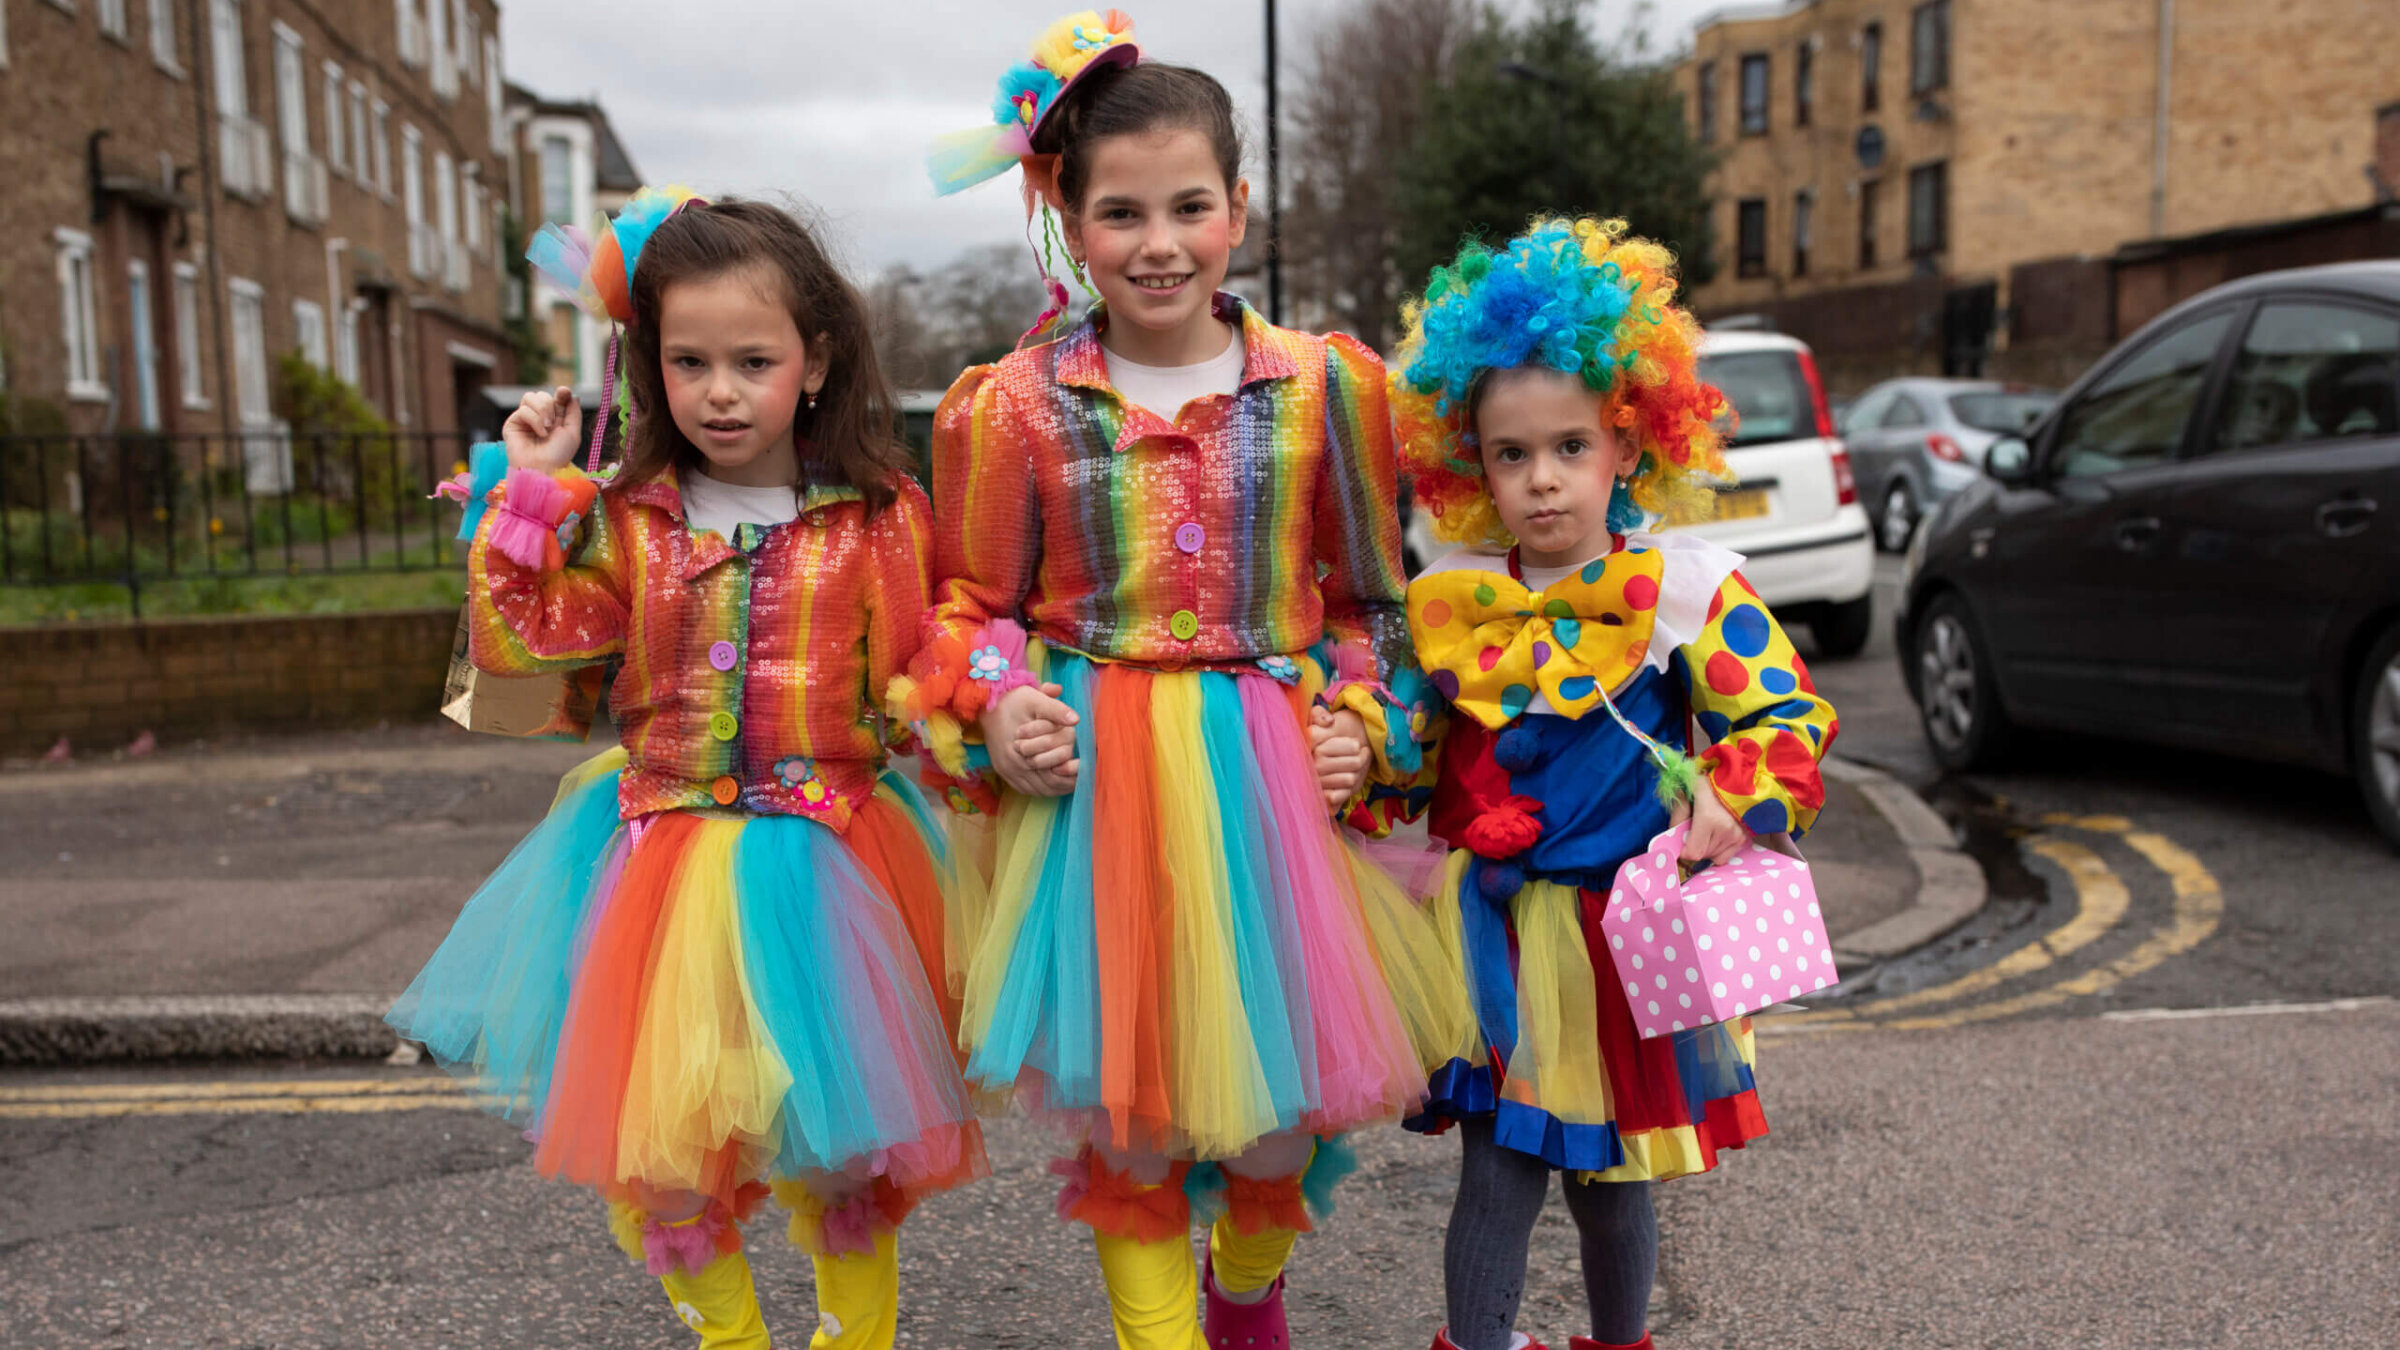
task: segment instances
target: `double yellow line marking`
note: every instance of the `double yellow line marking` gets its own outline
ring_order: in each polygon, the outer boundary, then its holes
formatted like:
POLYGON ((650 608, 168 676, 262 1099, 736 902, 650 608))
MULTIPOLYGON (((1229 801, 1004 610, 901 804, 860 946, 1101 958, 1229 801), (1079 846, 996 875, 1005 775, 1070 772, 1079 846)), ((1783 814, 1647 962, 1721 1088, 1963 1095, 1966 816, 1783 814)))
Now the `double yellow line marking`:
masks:
POLYGON ((2124 955, 2079 974, 2013 997, 1910 1016, 1894 1016, 1922 1009, 1941 1009, 2052 968, 2122 925, 2129 907, 2130 890, 2094 849, 2053 834, 2037 834, 2027 841, 2028 848, 2065 872, 2076 894, 2076 910, 2066 923, 1986 967, 1940 985, 1855 1007, 1839 1007, 1766 1019, 1759 1027, 1779 1031, 1936 1030, 2003 1018, 2098 994, 2195 947, 2215 932, 2223 914, 2221 887, 2197 857, 2161 835, 2137 830, 2123 817, 2052 815, 2044 818, 2044 825, 2116 837, 2167 877, 2175 895, 2170 918, 2124 955))
POLYGON ((351 1114, 429 1109, 472 1109, 480 1103, 467 1083, 431 1077, 411 1080, 371 1079, 212 1082, 0 1087, 0 1119, 72 1119, 142 1116, 270 1114, 351 1114))

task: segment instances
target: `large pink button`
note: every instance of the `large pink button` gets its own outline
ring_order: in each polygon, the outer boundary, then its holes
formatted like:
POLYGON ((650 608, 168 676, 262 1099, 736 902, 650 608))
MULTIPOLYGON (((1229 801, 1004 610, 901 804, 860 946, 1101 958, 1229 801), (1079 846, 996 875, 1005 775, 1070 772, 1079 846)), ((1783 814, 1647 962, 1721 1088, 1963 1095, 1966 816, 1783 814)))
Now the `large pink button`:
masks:
POLYGON ((1173 539, 1176 547, 1187 554, 1195 554, 1200 551, 1205 541, 1205 532, 1202 526, 1195 522, 1185 522, 1174 531, 1173 539))
POLYGON ((713 668, 721 672, 731 671, 738 662, 739 654, 738 649, 730 642, 721 640, 711 645, 708 655, 709 661, 713 668))

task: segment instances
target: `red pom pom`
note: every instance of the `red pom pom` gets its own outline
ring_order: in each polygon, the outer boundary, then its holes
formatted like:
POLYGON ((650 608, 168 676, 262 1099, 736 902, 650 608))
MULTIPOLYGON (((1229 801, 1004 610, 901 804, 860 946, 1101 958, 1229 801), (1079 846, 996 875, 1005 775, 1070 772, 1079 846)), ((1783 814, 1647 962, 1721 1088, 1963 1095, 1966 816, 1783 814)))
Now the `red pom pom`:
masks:
POLYGON ((1479 803, 1481 811, 1463 830, 1463 841, 1469 849, 1486 858, 1504 859, 1522 852, 1539 840, 1543 832, 1542 822, 1534 814, 1542 804, 1536 799, 1512 796, 1497 805, 1479 803))

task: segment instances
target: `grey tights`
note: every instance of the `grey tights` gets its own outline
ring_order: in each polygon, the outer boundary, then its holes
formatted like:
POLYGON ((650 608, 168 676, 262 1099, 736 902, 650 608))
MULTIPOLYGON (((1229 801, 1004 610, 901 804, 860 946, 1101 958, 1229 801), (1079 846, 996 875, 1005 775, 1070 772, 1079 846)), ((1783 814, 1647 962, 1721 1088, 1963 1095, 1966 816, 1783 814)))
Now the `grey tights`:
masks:
MULTIPOLYGON (((1446 1235, 1444 1257, 1448 1335, 1461 1350, 1508 1350, 1525 1282, 1530 1235, 1547 1195, 1551 1170, 1541 1159, 1496 1144, 1489 1117, 1460 1122, 1463 1150, 1460 1183, 1446 1235)), ((1657 1255, 1656 1219, 1647 1182, 1582 1183, 1569 1176, 1564 1183, 1565 1199, 1580 1236, 1581 1264, 1594 1338, 1609 1346, 1638 1343, 1644 1332, 1657 1255)))

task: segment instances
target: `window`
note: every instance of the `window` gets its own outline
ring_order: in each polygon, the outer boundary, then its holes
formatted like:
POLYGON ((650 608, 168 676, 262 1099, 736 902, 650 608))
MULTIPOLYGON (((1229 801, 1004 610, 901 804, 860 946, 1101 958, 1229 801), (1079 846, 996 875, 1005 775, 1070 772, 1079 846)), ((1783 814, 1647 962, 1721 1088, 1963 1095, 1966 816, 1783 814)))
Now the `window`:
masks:
POLYGON ((1882 47, 1882 27, 1880 23, 1869 23, 1862 28, 1860 43, 1862 82, 1862 111, 1873 112, 1879 110, 1880 62, 1882 47))
POLYGON ((409 234, 410 271, 418 277, 430 276, 435 264, 428 252, 421 135, 413 125, 403 124, 401 162, 404 210, 409 234))
POLYGON ((443 99, 454 98, 458 90, 457 68, 450 36, 448 0, 425 0, 424 42, 430 67, 430 81, 435 94, 443 99))
POLYGON ((1859 224, 1859 268, 1867 271, 1877 266, 1877 242, 1880 182, 1870 180, 1858 184, 1859 224))
POLYGON ((1949 0, 1931 0, 1912 11, 1912 36, 1910 86, 1912 96, 1921 96, 1947 86, 1949 79, 1949 0))
POLYGON ((388 200, 392 195, 393 181, 389 127, 389 105, 378 98, 372 102, 371 113, 376 188, 388 200))
POLYGON ((1766 203, 1763 198, 1742 199, 1737 205, 1737 276, 1745 278, 1759 277, 1766 275, 1766 203))
POLYGON ((62 228, 55 231, 54 240, 57 250, 57 277, 60 290, 62 336, 66 350, 67 394, 73 400, 105 401, 111 393, 102 379, 93 270, 93 239, 84 232, 62 228))
POLYGON ((459 243, 459 182, 452 159, 446 151, 436 150, 433 163, 438 239, 435 250, 440 262, 445 286, 454 291, 463 291, 469 279, 466 270, 467 258, 459 243))
POLYGON ((1795 53, 1794 126, 1803 127, 1811 125, 1813 109, 1813 74, 1815 41, 1813 37, 1803 39, 1798 45, 1795 53))
POLYGON ((234 386, 236 407, 243 426, 259 429, 271 425, 265 322, 265 291, 259 284, 240 278, 228 279, 235 373, 234 386))
POLYGON ((342 70, 336 63, 326 62, 323 66, 323 86, 326 158, 334 172, 347 174, 350 170, 349 139, 344 130, 344 116, 346 101, 342 70))
POLYGON ((150 48, 155 62, 160 68, 180 74, 174 0, 147 0, 150 48))
POLYGON ((482 39, 483 61, 489 76, 485 83, 490 148, 496 153, 505 153, 509 147, 505 106, 505 89, 497 34, 487 34, 482 39))
POLYGON ((294 300, 293 305, 294 331, 294 347, 306 361, 321 370, 329 368, 328 335, 323 307, 310 300, 294 300))
POLYGON ((2230 325, 2231 311, 2219 310, 2197 318, 2157 340, 2117 366, 2071 404, 2061 420, 2050 454, 2059 474, 2069 477, 2094 477, 2164 463, 2175 456, 2207 373, 2230 325))
POLYGON ((2261 306, 2241 347, 2209 450, 2231 452, 2317 443, 2353 438, 2400 436, 2400 320, 2393 315, 2322 302, 2274 301, 2261 306))
POLYGON ((335 372, 338 378, 354 386, 359 383, 360 351, 360 316, 365 306, 364 299, 354 299, 344 307, 335 327, 335 372))
POLYGON ((250 118, 242 17, 238 0, 210 0, 211 65, 219 114, 220 155, 227 192, 254 199, 272 191, 273 172, 265 128, 250 118))
POLYGON ((206 409, 209 405, 204 382, 199 305, 198 267, 194 264, 180 261, 173 265, 173 298, 178 368, 179 397, 183 407, 190 409, 206 409))
POLYGON ((1936 163, 1911 169, 1909 180, 1908 237, 1910 257, 1927 257, 1946 249, 1946 163, 1936 163))
POLYGON ((363 84, 355 79, 348 84, 349 102, 349 124, 353 144, 351 149, 353 171, 362 188, 372 183, 372 164, 366 94, 363 84))
POLYGON ((127 0, 97 0, 96 11, 99 28, 103 35, 122 41, 127 40, 128 30, 127 0))
POLYGON ((478 49, 475 15, 466 0, 451 0, 451 30, 455 43, 460 74, 467 85, 474 86, 478 79, 478 49))
POLYGON ((326 216, 323 164, 311 153, 307 115, 308 95, 301 40, 297 33, 279 23, 275 27, 274 70, 277 88, 278 118, 287 211, 296 220, 309 223, 321 222, 326 216))
POLYGON ((162 426, 161 403, 149 271, 145 261, 137 259, 128 263, 127 315, 130 333, 131 362, 136 394, 134 411, 139 429, 156 432, 162 426))
POLYGON ((1716 62, 1712 60, 1700 63, 1696 73, 1697 136, 1704 143, 1712 143, 1716 140, 1717 100, 1716 62))
POLYGON ((395 10, 399 59, 404 66, 416 67, 424 65, 423 29, 417 6, 419 0, 395 0, 395 10))
POLYGON ((1804 189, 1796 193, 1794 206, 1792 277, 1799 278, 1807 276, 1813 235, 1814 190, 1804 189))
POLYGON ((484 189, 481 178, 481 165, 477 163, 465 163, 460 167, 464 243, 470 255, 481 248, 483 243, 484 189))
POLYGON ((1770 75, 1769 57, 1762 53, 1742 56, 1740 66, 1740 130, 1742 135, 1764 135, 1769 129, 1768 106, 1770 75))
POLYGON ((1876 425, 1877 429, 1909 429, 1928 425, 1928 417, 1924 410, 1913 397, 1903 393, 1896 393, 1881 418, 1876 425))
POLYGON ((1795 439, 1816 433, 1816 398, 1800 366, 1800 354, 1788 348, 1705 354, 1698 359, 1699 380, 1721 391, 1733 410, 1737 425, 1725 441, 1728 448, 1795 439))
POLYGON ((572 177, 572 150, 569 140, 560 136, 544 137, 541 147, 541 204, 542 218, 545 223, 565 225, 573 222, 572 177))

